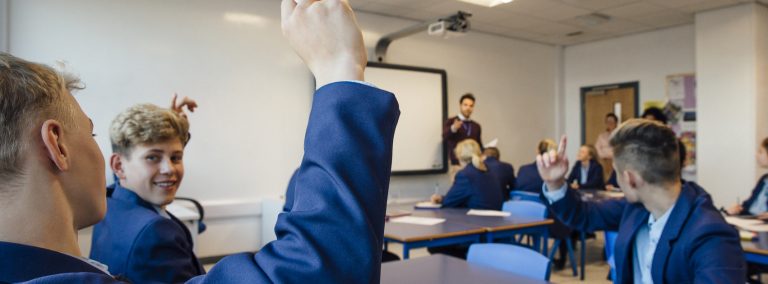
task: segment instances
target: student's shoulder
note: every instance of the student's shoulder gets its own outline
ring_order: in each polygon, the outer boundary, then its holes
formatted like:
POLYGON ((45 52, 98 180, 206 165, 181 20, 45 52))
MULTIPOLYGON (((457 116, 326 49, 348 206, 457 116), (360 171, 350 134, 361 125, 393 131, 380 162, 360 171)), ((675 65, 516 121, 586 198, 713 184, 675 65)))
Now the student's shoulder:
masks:
POLYGON ((74 273, 69 273, 57 274, 38 278, 22 283, 35 284, 59 284, 82 283, 103 284, 124 283, 108 275, 99 273, 79 272, 74 273))
POLYGON ((111 197, 107 197, 107 218, 128 218, 136 222, 148 222, 162 217, 153 210, 129 201, 124 200, 111 197))

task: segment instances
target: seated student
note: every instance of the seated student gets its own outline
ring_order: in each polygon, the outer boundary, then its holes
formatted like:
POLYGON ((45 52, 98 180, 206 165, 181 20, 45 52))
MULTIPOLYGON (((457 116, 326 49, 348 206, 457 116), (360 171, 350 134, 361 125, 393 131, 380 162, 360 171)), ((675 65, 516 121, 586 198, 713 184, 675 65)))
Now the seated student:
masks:
POLYGON ((617 171, 613 170, 607 182, 606 183, 605 189, 609 191, 613 191, 621 189, 620 188, 617 181, 616 172, 617 171))
MULTIPOLYGON (((540 176, 535 161, 533 163, 527 164, 520 167, 517 177, 515 191, 520 191, 536 193, 540 192, 543 181, 540 176)), ((549 139, 545 139, 540 141, 537 147, 537 155, 545 153, 556 148, 557 146, 553 140, 549 139)))
MULTIPOLYGON (((768 218, 768 174, 761 177, 752 191, 750 197, 741 204, 736 204, 727 210, 727 213, 731 215, 751 215, 760 216, 762 220, 768 218)), ((768 136, 762 142, 761 147, 758 148, 756 159, 759 166, 764 169, 768 168, 768 136)))
POLYGON ((189 141, 189 123, 182 111, 185 104, 192 112, 196 106, 194 101, 186 99, 177 105, 175 96, 170 110, 149 104, 136 105, 117 115, 110 126, 110 135, 113 153, 110 159, 111 169, 120 181, 107 188, 107 215, 101 222, 94 226, 90 258, 107 265, 112 274, 124 277, 134 283, 179 283, 205 273, 193 251, 193 240, 187 227, 164 207, 173 202, 184 176, 183 156, 185 147, 189 141))
POLYGON ((501 191, 503 196, 503 200, 509 199, 511 190, 514 189, 516 180, 515 176, 514 167, 508 163, 500 161, 500 151, 495 147, 487 147, 483 152, 484 162, 489 170, 497 179, 501 187, 501 191))
MULTIPOLYGON (((242 253, 224 258, 206 274, 194 278, 188 283, 299 283, 310 279, 318 283, 377 283, 379 279, 387 191, 389 186, 394 132, 399 113, 394 94, 355 81, 362 81, 366 58, 362 37, 349 4, 345 0, 309 1, 298 5, 292 0, 284 0, 282 29, 291 44, 316 77, 318 88, 313 101, 304 146, 305 152, 294 184, 296 195, 290 212, 280 214, 275 229, 278 239, 264 246, 258 254, 242 253)), ((81 257, 76 230, 98 223, 106 213, 104 157, 92 136, 93 125, 70 93, 74 81, 43 65, 33 63, 0 53, 0 134, 0 230, 0 282, 77 283, 117 283, 104 267, 81 257)))
POLYGON ((537 157, 537 165, 545 183, 542 194, 557 218, 573 228, 589 231, 602 230, 618 231, 614 252, 617 279, 614 283, 745 283, 745 262, 738 234, 734 228, 727 224, 712 203, 711 197, 693 183, 681 184, 678 148, 674 132, 667 127, 653 121, 633 119, 622 124, 612 136, 610 143, 614 150, 614 164, 620 186, 626 198, 599 202, 583 202, 574 190, 569 190, 564 178, 568 168, 568 161, 565 155, 565 136, 561 142, 559 149, 537 157))
POLYGON ((499 190, 500 186, 495 176, 490 173, 481 158, 480 146, 477 142, 471 139, 466 139, 458 143, 455 149, 455 153, 462 169, 457 173, 453 184, 448 192, 444 197, 436 194, 431 197, 433 203, 442 203, 442 207, 447 208, 463 208, 478 209, 501 210, 503 201, 502 192, 499 190))
POLYGON ((596 159, 596 149, 590 145, 584 145, 580 147, 578 155, 578 160, 574 165, 568 177, 567 182, 572 189, 603 189, 605 185, 603 174, 603 169, 596 159))

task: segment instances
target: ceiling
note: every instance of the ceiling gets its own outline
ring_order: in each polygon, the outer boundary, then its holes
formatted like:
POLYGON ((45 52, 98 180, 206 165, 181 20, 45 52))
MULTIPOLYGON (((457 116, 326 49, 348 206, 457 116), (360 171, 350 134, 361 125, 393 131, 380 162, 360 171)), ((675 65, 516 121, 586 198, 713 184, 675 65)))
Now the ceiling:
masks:
POLYGON ((739 4, 755 2, 768 5, 768 0, 518 0, 491 8, 466 3, 455 0, 350 0, 352 7, 359 11, 420 21, 428 21, 453 14, 460 10, 472 13, 470 20, 472 31, 485 33, 542 43, 560 45, 571 45, 641 32, 693 23, 695 13, 739 4), (599 24, 581 19, 586 15, 597 13, 607 16, 608 20, 599 24))

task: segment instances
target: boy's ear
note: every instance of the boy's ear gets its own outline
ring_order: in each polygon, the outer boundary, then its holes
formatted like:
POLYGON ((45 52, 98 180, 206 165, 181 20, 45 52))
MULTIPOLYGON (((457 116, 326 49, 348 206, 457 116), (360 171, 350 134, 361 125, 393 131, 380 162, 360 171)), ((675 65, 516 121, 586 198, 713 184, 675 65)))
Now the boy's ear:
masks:
POLYGON ((116 176, 121 180, 125 179, 124 167, 123 162, 124 158, 120 155, 115 153, 113 153, 110 158, 110 165, 111 169, 116 176))
POLYGON ((42 142, 49 159, 56 168, 60 171, 67 171, 69 167, 70 154, 67 147, 63 144, 63 135, 64 130, 62 125, 58 121, 49 119, 49 120, 44 121, 40 131, 42 142))

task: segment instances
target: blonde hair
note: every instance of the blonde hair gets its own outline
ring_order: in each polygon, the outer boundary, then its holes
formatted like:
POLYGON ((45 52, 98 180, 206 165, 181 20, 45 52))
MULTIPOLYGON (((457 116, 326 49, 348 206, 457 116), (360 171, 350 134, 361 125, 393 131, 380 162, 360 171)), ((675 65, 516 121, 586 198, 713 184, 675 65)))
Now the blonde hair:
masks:
POLYGON ((476 168, 481 171, 487 171, 487 168, 482 160, 480 156, 481 154, 480 145, 474 140, 470 139, 466 139, 458 143, 454 151, 457 158, 460 162, 467 164, 471 163, 476 168))
POLYGON ((598 158, 598 154, 596 149, 593 145, 589 144, 584 144, 586 145, 582 145, 582 147, 586 147, 590 156, 590 159, 596 159, 598 158))
POLYGON ((27 136, 33 133, 30 129, 36 127, 45 120, 55 119, 61 122, 65 128, 78 128, 74 123, 75 108, 67 97, 75 90, 84 89, 78 78, 70 74, 58 71, 48 66, 24 60, 6 53, 0 53, 0 180, 12 180, 22 173, 22 161, 30 146, 27 136))
POLYGON ((543 154, 556 149, 557 147, 556 143, 551 139, 544 139, 539 142, 538 147, 538 154, 543 154))
POLYGON ((177 138, 181 141, 182 145, 186 146, 189 140, 189 121, 177 113, 169 109, 163 108, 150 104, 140 104, 129 108, 119 114, 112 122, 110 129, 110 136, 113 152, 122 155, 128 156, 135 145, 148 144, 162 142, 177 138))

